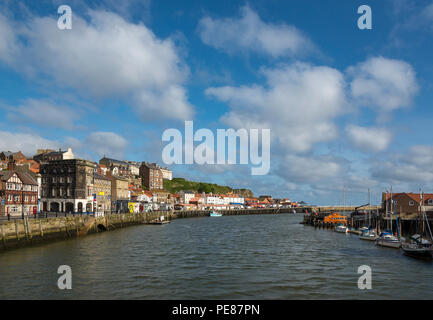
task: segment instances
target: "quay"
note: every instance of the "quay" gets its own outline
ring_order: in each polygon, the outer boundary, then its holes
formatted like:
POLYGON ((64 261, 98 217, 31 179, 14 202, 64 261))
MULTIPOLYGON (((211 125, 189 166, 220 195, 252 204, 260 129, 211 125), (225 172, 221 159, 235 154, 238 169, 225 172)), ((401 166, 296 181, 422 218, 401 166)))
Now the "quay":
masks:
MULTIPOLYGON (((0 224, 1 240, 0 251, 52 241, 73 238, 82 237, 86 235, 107 231, 134 225, 147 224, 162 224, 154 221, 160 221, 160 217, 164 216, 164 224, 169 222, 174 219, 186 218, 203 217, 209 216, 210 211, 206 210, 196 210, 194 211, 175 211, 167 212, 161 211, 137 213, 113 214, 97 217, 85 215, 73 215, 49 218, 32 218, 16 219, 9 221, 5 221, 0 224)), ((268 208, 264 209, 220 210, 223 215, 246 215, 263 214, 294 213, 292 208, 268 208)))
MULTIPOLYGON (((361 215, 355 214, 357 211, 350 212, 350 214, 346 214, 347 220, 347 226, 353 228, 359 228, 365 226, 368 224, 372 227, 378 227, 379 230, 385 230, 392 226, 393 230, 397 230, 395 218, 387 217, 382 210, 373 210, 370 216, 367 214, 361 215)), ((331 211, 323 211, 321 212, 315 211, 304 213, 304 218, 301 224, 312 226, 316 229, 335 229, 335 224, 325 222, 325 217, 331 214, 331 211)), ((411 235, 417 233, 417 222, 418 218, 416 214, 407 214, 405 215, 398 215, 398 228, 402 236, 411 235)), ((433 229, 433 217, 428 217, 427 219, 431 228, 433 229)), ((358 233, 357 231, 352 233, 358 233)))

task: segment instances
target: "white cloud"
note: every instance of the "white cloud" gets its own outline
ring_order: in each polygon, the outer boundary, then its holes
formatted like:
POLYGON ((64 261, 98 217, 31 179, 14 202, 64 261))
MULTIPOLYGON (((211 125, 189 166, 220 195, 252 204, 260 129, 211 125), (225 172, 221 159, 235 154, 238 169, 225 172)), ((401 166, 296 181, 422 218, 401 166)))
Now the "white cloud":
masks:
POLYGON ((241 13, 241 18, 235 18, 214 19, 208 16, 202 18, 199 22, 198 30, 202 41, 206 44, 225 51, 229 53, 233 53, 239 51, 253 51, 262 54, 268 55, 274 58, 285 56, 294 56, 305 52, 311 50, 313 46, 309 39, 299 31, 296 27, 284 24, 272 24, 263 22, 256 12, 252 10, 249 6, 245 6, 240 9, 241 13))
POLYGON ((99 157, 105 155, 108 157, 118 158, 122 158, 128 143, 123 137, 115 133, 111 132, 93 132, 87 137, 84 144, 87 147, 85 148, 93 150, 99 157))
POLYGON ((287 155, 283 160, 280 170, 280 174, 288 180, 288 181, 302 183, 313 183, 324 180, 337 177, 342 174, 346 165, 342 159, 338 159, 330 156, 307 156, 287 155))
POLYGON ((378 112, 387 112, 410 105, 414 96, 418 90, 415 72, 409 63, 399 60, 389 59, 382 57, 375 57, 348 69, 348 74, 353 77, 350 86, 352 95, 358 103, 378 108, 378 112))
POLYGON ((267 77, 267 86, 251 85, 253 86, 208 88, 205 94, 214 96, 230 105, 231 111, 222 118, 225 123, 235 128, 271 128, 271 139, 279 142, 286 153, 297 152, 304 152, 310 150, 315 143, 328 141, 337 137, 337 129, 333 123, 333 119, 345 112, 346 103, 344 89, 345 85, 342 74, 338 70, 327 67, 318 67, 300 63, 283 66, 277 69, 265 69, 261 71, 267 77))
POLYGON ((79 118, 79 112, 68 107, 56 104, 50 101, 46 100, 27 99, 20 105, 13 107, 9 107, 8 118, 18 122, 26 121, 37 124, 44 125, 56 128, 62 128, 70 130, 74 128, 74 121, 79 118))
POLYGON ((10 151, 14 152, 21 151, 27 156, 32 156, 36 153, 37 149, 58 149, 61 145, 59 142, 46 139, 36 134, 24 133, 13 133, 5 131, 0 131, 0 151, 10 151))
POLYGON ((393 155, 392 159, 375 163, 373 163, 370 169, 372 176, 380 180, 398 183, 420 183, 433 182, 433 169, 432 165, 433 161, 433 146, 425 146, 419 145, 410 147, 406 152, 393 155))
POLYGON ((57 87, 74 89, 82 96, 96 98, 119 98, 131 104, 144 121, 157 118, 190 119, 193 114, 193 107, 189 104, 183 83, 190 72, 179 56, 172 39, 158 39, 151 30, 142 24, 134 24, 126 21, 117 14, 103 11, 89 11, 90 21, 86 21, 75 13, 72 30, 59 30, 55 19, 44 17, 34 17, 19 28, 12 28, 12 23, 2 16, 0 18, 0 26, 6 25, 6 32, 0 31, 0 40, 10 40, 13 45, 19 35, 21 42, 6 48, 0 46, 0 59, 35 79, 44 76, 52 80, 57 87))
POLYGON ((350 125, 345 128, 349 138, 349 139, 355 146, 364 151, 370 151, 377 152, 385 150, 388 146, 392 139, 392 134, 387 130, 383 128, 366 127, 362 127, 354 125, 350 125))

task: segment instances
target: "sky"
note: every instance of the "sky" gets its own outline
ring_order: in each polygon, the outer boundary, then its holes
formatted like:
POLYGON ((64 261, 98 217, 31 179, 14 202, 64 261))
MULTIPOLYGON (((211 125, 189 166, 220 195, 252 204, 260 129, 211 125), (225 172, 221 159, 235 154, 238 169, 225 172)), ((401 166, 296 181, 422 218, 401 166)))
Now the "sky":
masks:
POLYGON ((392 188, 394 192, 433 192, 433 151, 431 127, 433 116, 433 1, 412 0, 348 1, 334 0, 248 1, 56 0, 22 1, 4 0, 0 5, 0 150, 21 151, 30 157, 40 148, 72 148, 77 157, 98 161, 102 157, 163 163, 161 154, 166 142, 161 141, 163 132, 171 127, 184 132, 185 121, 193 120, 195 130, 206 128, 216 133, 216 129, 271 129, 270 170, 267 175, 251 175, 250 164, 189 165, 183 164, 170 165, 174 176, 250 189, 257 195, 266 194, 321 205, 342 205, 346 188, 346 205, 367 204, 369 188, 372 203, 378 203, 381 193, 392 188), (57 25, 59 5, 69 5, 72 10, 72 30, 60 30, 57 25), (372 29, 358 29, 358 6, 370 5, 372 13, 372 29))

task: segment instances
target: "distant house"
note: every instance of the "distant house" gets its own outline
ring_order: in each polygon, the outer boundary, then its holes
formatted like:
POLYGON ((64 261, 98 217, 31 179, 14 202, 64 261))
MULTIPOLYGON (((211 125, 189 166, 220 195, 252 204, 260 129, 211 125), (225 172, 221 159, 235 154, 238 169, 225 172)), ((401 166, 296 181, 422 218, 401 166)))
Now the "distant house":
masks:
POLYGON ((37 181, 30 171, 23 169, 18 170, 15 165, 15 161, 11 160, 9 161, 7 170, 0 171, 0 215, 23 216, 21 215, 30 216, 37 214, 38 198, 38 183, 37 181))
POLYGON ((38 150, 39 153, 34 156, 33 155, 33 160, 37 161, 40 164, 45 164, 49 162, 50 161, 67 160, 71 160, 75 158, 73 152, 72 153, 72 148, 68 147, 67 151, 62 151, 60 148, 58 151, 44 150, 38 150), (49 151, 47 152, 44 151, 49 151))
POLYGON ((163 175, 161 170, 159 166, 155 163, 151 163, 143 162, 140 167, 139 171, 143 186, 150 190, 162 190, 163 188, 163 175))
POLYGON ((118 160, 110 158, 104 156, 103 158, 99 160, 99 165, 103 165, 107 168, 112 171, 113 175, 124 176, 129 176, 130 174, 129 166, 130 166, 128 162, 120 160, 118 160))
POLYGON ((0 152, 0 160, 8 162, 9 160, 13 160, 15 161, 27 159, 21 151, 16 152, 6 151, 2 151, 4 152, 0 152))
MULTIPOLYGON (((430 211, 433 206, 433 194, 429 193, 423 194, 423 200, 421 204, 421 199, 420 194, 414 193, 393 193, 392 198, 393 211, 394 213, 396 208, 397 214, 410 215, 417 214, 419 211, 420 204, 424 205, 426 211, 430 211)), ((391 193, 382 193, 382 208, 384 213, 388 207, 389 212, 390 211, 391 205, 391 193)))

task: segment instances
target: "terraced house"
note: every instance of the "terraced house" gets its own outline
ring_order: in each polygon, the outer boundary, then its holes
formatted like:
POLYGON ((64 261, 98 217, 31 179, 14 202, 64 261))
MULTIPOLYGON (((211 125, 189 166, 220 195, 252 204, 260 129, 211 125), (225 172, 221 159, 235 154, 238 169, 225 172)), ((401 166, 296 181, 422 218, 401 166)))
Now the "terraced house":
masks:
POLYGON ((36 214, 38 210, 38 183, 31 173, 21 169, 17 170, 15 166, 15 161, 11 160, 8 164, 7 170, 0 171, 0 215, 21 216, 31 216, 36 214))

